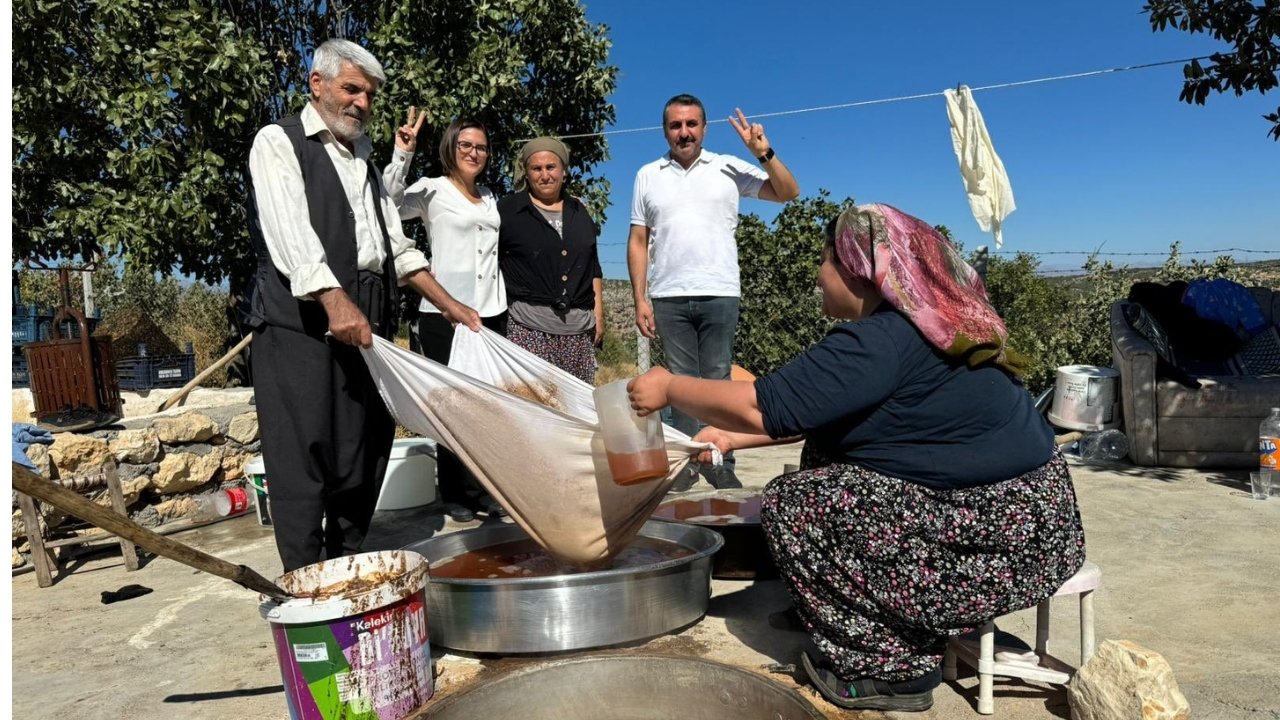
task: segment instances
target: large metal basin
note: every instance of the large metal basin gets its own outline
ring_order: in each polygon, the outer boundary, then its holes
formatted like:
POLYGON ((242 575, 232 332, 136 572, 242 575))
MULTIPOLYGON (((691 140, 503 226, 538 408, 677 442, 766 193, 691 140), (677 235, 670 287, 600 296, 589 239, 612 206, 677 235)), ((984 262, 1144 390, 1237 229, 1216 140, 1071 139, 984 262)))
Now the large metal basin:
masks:
POLYGON ((472 720, 476 718, 519 718, 523 720, 741 720, 820 720, 824 717, 799 694, 757 674, 742 669, 698 659, 653 656, 576 658, 522 670, 428 707, 423 717, 438 720, 472 720))
MULTIPOLYGON (((694 551, 692 555, 651 565, 545 577, 494 579, 430 578, 427 615, 431 644, 462 651, 507 654, 578 650, 634 641, 666 633, 694 622, 705 614, 710 595, 711 557, 724 544, 719 534, 701 527, 652 520, 643 525, 640 536, 673 542, 694 551)), ((404 549, 421 553, 432 563, 470 551, 528 537, 517 525, 501 525, 461 531, 409 544, 404 549)))

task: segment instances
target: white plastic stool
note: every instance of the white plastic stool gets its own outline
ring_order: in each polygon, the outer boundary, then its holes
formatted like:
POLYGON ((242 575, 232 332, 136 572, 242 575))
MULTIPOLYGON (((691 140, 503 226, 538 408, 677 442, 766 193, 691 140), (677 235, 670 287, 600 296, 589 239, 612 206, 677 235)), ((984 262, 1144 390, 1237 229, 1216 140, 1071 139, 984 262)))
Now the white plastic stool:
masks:
MULTIPOLYGON (((993 676, 1013 677, 1063 685, 1068 683, 1076 669, 1047 653, 1049 633, 1051 597, 1037 605, 1036 640, 1034 651, 1028 652, 994 645, 994 620, 986 622, 979 630, 979 643, 957 637, 950 638, 944 657, 943 676, 947 681, 956 679, 956 658, 977 670, 979 681, 977 712, 988 715, 994 713, 993 692, 993 676)), ((1080 606, 1080 665, 1084 664, 1095 652, 1092 592, 1100 586, 1101 570, 1095 563, 1086 560, 1079 571, 1063 584, 1053 596, 1078 595, 1080 606)))

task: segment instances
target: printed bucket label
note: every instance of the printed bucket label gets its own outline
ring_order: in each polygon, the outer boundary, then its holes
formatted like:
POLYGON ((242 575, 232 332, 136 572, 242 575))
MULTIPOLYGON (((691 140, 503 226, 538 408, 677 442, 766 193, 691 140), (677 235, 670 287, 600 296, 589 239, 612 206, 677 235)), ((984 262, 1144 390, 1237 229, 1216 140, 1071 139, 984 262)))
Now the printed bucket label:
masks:
POLYGON ((397 602, 361 615, 308 625, 271 625, 292 720, 400 720, 422 706, 434 693, 425 610, 425 589, 397 602))

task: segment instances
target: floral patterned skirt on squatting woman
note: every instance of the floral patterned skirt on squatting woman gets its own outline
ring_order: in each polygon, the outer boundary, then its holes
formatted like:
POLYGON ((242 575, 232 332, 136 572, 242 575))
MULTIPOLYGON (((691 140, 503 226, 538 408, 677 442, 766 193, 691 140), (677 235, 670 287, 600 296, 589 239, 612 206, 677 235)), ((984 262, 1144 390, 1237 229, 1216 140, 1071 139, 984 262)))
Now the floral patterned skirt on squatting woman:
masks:
POLYGON ((841 463, 820 464, 806 445, 801 471, 774 478, 763 493, 761 519, 772 554, 788 587, 797 614, 823 658, 815 664, 807 655, 802 659, 816 688, 831 702, 845 708, 924 710, 932 705, 932 690, 941 680, 941 663, 948 636, 964 633, 999 615, 1034 606, 1047 598, 1078 570, 1086 557, 1084 535, 1067 464, 1057 449, 1048 463, 1013 479, 973 488, 942 491, 841 463))
POLYGON ((513 320, 509 320, 506 337, 515 344, 592 385, 597 369, 594 347, 594 329, 583 333, 568 335, 559 335, 547 333, 524 326, 513 320))

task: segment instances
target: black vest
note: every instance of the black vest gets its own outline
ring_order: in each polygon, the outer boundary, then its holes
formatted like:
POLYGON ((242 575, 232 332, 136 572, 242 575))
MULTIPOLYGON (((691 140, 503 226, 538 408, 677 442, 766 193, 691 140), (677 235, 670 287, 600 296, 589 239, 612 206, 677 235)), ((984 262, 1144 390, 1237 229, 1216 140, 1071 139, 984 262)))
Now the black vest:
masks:
MULTIPOLYGON (((389 339, 395 331, 393 294, 396 288, 393 257, 379 201, 374 202, 385 255, 380 277, 358 272, 354 214, 336 170, 319 136, 306 136, 300 116, 294 115, 277 121, 293 146, 303 179, 311 226, 319 237, 325 252, 327 264, 342 288, 370 319, 375 334, 389 339), (372 299, 369 295, 368 282, 371 278, 378 286, 372 299)), ((328 329, 328 316, 318 301, 300 300, 292 295, 288 278, 277 270, 270 257, 261 229, 251 173, 246 173, 248 227, 257 257, 257 269, 250 294, 249 326, 259 328, 268 324, 323 338, 328 329)), ((366 160, 370 182, 381 201, 381 185, 372 163, 366 160)))

